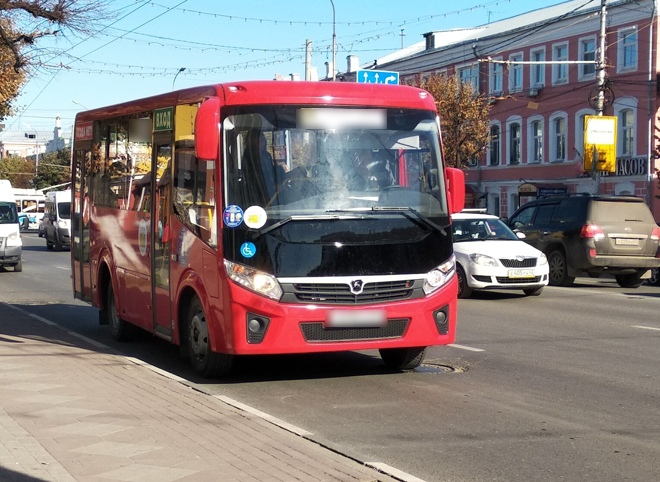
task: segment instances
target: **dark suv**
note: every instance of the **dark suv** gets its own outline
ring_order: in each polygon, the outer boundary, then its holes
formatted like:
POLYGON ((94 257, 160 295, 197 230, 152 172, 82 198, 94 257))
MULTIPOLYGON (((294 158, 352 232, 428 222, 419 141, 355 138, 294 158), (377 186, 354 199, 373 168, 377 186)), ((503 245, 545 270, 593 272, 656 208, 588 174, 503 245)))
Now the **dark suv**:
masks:
POLYGON ((574 195, 538 199, 526 204, 518 209, 508 220, 508 224, 513 230, 524 233, 525 241, 547 254, 550 271, 550 285, 570 286, 578 274, 585 273, 595 278, 603 274, 613 274, 620 287, 633 288, 640 286, 647 271, 660 266, 659 247, 660 230, 643 199, 631 196, 574 195))

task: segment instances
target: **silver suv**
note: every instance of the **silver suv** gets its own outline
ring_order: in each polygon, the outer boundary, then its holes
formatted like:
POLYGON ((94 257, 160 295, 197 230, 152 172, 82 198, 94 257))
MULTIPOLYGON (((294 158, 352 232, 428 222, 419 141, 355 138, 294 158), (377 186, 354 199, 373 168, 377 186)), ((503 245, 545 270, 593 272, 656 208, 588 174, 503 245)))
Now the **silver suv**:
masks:
POLYGON ((620 287, 633 288, 639 287, 650 269, 660 267, 659 247, 660 229, 643 199, 631 196, 568 195, 564 196, 537 199, 519 208, 507 222, 513 230, 526 234, 524 240, 547 255, 550 271, 549 285, 570 286, 578 274, 585 273, 595 278, 603 274, 613 274, 620 287))

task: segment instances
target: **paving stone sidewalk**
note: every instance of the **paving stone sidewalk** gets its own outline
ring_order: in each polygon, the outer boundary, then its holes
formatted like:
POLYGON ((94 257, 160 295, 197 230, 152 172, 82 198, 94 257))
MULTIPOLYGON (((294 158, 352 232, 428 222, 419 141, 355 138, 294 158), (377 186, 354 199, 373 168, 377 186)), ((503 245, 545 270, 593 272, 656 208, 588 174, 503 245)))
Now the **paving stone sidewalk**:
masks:
POLYGON ((263 418, 193 389, 101 346, 97 346, 58 327, 0 302, 0 481, 154 481, 158 482, 181 481, 391 481, 400 480, 276 425, 263 418))

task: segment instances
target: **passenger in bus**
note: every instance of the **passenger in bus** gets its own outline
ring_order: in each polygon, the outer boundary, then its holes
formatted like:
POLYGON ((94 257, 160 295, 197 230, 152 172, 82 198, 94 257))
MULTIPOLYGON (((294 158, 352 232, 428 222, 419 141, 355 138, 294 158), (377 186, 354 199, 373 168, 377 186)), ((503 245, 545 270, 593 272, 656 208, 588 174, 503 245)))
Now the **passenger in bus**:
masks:
POLYGON ((252 130, 246 134, 246 148, 244 157, 243 168, 245 171, 245 176, 248 181, 246 188, 252 193, 256 192, 265 203, 271 200, 276 193, 278 185, 284 181, 285 177, 285 169, 280 165, 275 162, 272 155, 268 150, 266 137, 263 132, 256 130, 252 130))

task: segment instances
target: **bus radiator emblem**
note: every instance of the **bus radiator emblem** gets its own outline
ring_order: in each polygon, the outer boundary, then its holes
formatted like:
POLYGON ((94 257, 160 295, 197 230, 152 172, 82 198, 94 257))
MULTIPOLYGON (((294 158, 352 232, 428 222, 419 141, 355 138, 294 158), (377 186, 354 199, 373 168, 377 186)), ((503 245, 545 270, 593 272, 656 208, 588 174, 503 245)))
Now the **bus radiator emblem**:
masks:
POLYGON ((363 288, 363 284, 364 284, 362 280, 354 280, 350 282, 350 287, 351 293, 357 295, 361 293, 362 293, 363 288))

